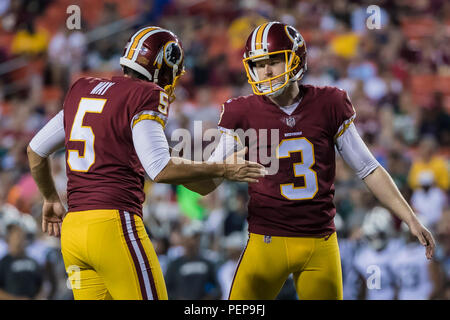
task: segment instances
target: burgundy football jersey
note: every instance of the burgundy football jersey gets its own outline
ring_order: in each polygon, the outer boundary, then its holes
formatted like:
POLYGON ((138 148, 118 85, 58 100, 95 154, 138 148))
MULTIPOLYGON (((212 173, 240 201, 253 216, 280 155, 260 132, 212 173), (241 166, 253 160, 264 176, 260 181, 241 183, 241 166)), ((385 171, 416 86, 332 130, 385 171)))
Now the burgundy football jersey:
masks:
POLYGON ((219 130, 226 132, 230 129, 239 134, 241 142, 250 148, 246 159, 259 162, 266 167, 270 166, 269 173, 257 183, 249 184, 248 224, 250 232, 260 234, 274 236, 311 236, 316 237, 328 235, 335 231, 334 218, 336 211, 333 201, 334 193, 335 163, 335 139, 345 130, 355 117, 355 111, 345 91, 332 87, 319 87, 308 85, 299 85, 303 98, 293 113, 289 115, 283 111, 267 97, 254 95, 227 100, 219 123, 219 130), (278 129, 278 136, 271 136, 272 129, 278 129), (272 166, 268 159, 277 159, 276 166, 272 166), (256 132, 252 136, 251 131, 256 132))
POLYGON ((168 113, 168 102, 166 93, 158 86, 150 82, 124 77, 112 77, 112 79, 86 78, 81 78, 73 84, 64 101, 64 118, 66 157, 66 167, 68 180, 67 191, 69 211, 75 211, 97 209, 112 209, 125 210, 142 216, 142 204, 145 198, 143 191, 145 172, 134 149, 132 137, 132 126, 139 121, 145 119, 152 119, 159 122, 164 126, 168 113))

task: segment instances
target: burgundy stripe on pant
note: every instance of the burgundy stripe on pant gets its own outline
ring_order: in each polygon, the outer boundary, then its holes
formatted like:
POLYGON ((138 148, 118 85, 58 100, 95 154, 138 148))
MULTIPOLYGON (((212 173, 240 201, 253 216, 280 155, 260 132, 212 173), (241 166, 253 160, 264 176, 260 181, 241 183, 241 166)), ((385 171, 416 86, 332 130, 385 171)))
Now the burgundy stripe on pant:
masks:
POLYGON ((121 222, 122 230, 129 250, 133 260, 138 277, 141 292, 143 300, 158 300, 158 297, 154 280, 150 267, 149 261, 137 232, 135 222, 133 215, 126 211, 119 211, 121 222))

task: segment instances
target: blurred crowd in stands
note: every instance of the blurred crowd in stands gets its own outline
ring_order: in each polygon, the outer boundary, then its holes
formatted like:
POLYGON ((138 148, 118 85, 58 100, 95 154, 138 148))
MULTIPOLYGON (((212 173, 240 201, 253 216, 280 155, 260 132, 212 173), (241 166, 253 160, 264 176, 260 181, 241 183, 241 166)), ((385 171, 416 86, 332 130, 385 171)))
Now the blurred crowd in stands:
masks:
MULTIPOLYGON (((41 198, 29 172, 25 148, 33 135, 62 108, 64 96, 74 79, 85 75, 107 77, 121 73, 119 58, 130 34, 140 26, 157 25, 170 29, 181 38, 185 51, 186 72, 176 89, 177 99, 171 106, 166 133, 170 141, 171 134, 177 127, 194 131, 193 120, 201 120, 203 130, 216 127, 222 103, 232 97, 251 93, 241 61, 244 43, 253 28, 268 20, 276 20, 293 25, 302 33, 307 45, 308 70, 302 83, 337 86, 347 91, 357 112, 356 127, 378 160, 388 171, 421 220, 433 233, 437 241, 437 252, 432 261, 425 260, 425 248, 409 238, 404 226, 383 209, 341 159, 337 158, 335 203, 337 208, 336 224, 340 244, 344 281, 344 299, 450 299, 450 216, 449 201, 450 93, 450 2, 443 0, 394 0, 390 1, 344 0, 329 1, 321 0, 294 1, 288 0, 157 0, 153 1, 135 0, 0 0, 0 298, 49 299, 71 299, 58 240, 42 234, 40 230, 41 198), (66 9, 71 5, 78 5, 81 13, 81 29, 69 30, 65 21, 73 14, 66 9), (366 10, 375 1, 381 16, 379 28, 369 29, 366 23, 372 13, 366 10)), ((245 184, 224 183, 212 194, 202 197, 180 186, 157 184, 147 181, 144 219, 164 272, 170 299, 226 299, 240 253, 246 242, 246 206, 248 199, 245 184)), ((52 157, 52 169, 58 190, 64 202, 66 182, 64 152, 60 151, 52 157)), ((279 299, 297 299, 291 278, 280 291, 279 299)))

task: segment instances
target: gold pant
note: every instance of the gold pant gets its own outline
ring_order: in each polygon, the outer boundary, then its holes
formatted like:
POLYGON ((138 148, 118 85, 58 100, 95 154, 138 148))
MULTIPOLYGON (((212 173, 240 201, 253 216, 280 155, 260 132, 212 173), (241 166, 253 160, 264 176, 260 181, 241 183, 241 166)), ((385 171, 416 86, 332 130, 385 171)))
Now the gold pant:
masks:
POLYGON ((248 300, 259 299, 264 300, 275 299, 287 278, 292 274, 299 299, 316 300, 343 300, 342 274, 339 250, 336 232, 325 238, 299 237, 279 237, 273 236, 269 238, 262 235, 251 233, 246 247, 241 256, 235 275, 229 296, 229 300, 248 300))
POLYGON ((142 220, 139 216, 118 210, 89 210, 68 213, 63 221, 61 235, 61 246, 64 263, 69 277, 75 300, 104 300, 109 299, 132 300, 162 299, 167 300, 167 292, 162 272, 152 244, 147 234, 142 220))

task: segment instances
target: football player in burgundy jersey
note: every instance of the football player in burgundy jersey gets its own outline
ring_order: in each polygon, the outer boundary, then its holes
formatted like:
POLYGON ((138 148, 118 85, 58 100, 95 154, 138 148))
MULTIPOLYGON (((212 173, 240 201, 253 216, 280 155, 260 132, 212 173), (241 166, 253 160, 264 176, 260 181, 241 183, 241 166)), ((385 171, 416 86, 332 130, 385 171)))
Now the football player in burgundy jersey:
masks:
MULTIPOLYGON (((256 183, 250 183, 248 211, 249 239, 236 271, 230 294, 230 299, 274 299, 288 276, 293 273, 299 299, 342 299, 342 279, 339 252, 334 222, 336 210, 333 202, 335 170, 335 147, 346 162, 365 183, 374 195, 389 209, 409 225, 411 231, 426 248, 426 257, 432 258, 435 244, 432 235, 419 221, 389 176, 372 155, 358 134, 353 123, 356 113, 346 92, 335 87, 318 87, 299 83, 307 69, 305 41, 299 32, 291 26, 277 22, 269 22, 256 27, 246 41, 243 63, 254 94, 229 100, 224 104, 218 127, 223 134, 210 160, 225 158, 233 149, 245 146, 249 148, 248 156, 267 166, 266 155, 273 153, 267 175, 256 183)), ((185 186, 204 195, 215 189, 222 179, 213 179, 207 182, 185 184, 185 186)))
POLYGON ((31 172, 44 198, 42 225, 43 231, 55 236, 61 235, 61 247, 64 260, 71 282, 75 299, 167 299, 166 287, 156 254, 142 222, 142 206, 145 196, 143 191, 145 172, 156 182, 177 184, 220 177, 236 181, 253 182, 264 175, 265 169, 259 164, 251 162, 211 164, 170 157, 168 144, 163 130, 168 116, 170 102, 174 99, 173 91, 177 81, 184 71, 183 63, 184 55, 181 43, 172 32, 158 27, 144 27, 132 35, 120 60, 125 75, 110 79, 90 78, 81 78, 74 83, 65 97, 63 109, 38 132, 27 147, 31 172), (50 173, 48 156, 59 147, 66 147, 66 157, 68 211, 67 215, 57 193, 50 173))

